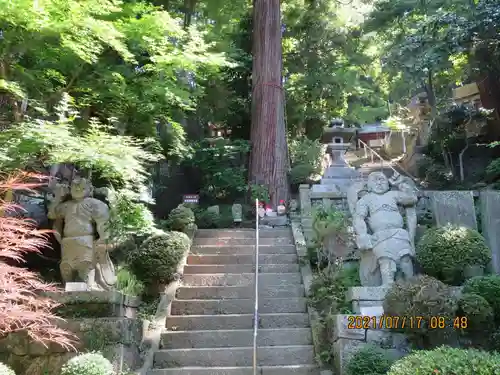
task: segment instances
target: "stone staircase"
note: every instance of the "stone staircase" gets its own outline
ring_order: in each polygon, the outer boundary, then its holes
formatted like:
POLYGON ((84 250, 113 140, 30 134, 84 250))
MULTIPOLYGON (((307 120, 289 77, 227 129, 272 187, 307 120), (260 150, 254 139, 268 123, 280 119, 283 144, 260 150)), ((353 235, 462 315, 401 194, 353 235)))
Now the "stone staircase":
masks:
MULTIPOLYGON (((162 335, 160 350, 155 353, 153 367, 147 375, 253 375, 253 314, 254 308, 255 230, 198 230, 184 270, 183 284, 178 290, 166 323, 166 329, 162 335)), ((258 375, 320 375, 315 363, 311 329, 308 317, 304 287, 302 283, 297 256, 290 228, 260 230, 259 285, 258 375)))

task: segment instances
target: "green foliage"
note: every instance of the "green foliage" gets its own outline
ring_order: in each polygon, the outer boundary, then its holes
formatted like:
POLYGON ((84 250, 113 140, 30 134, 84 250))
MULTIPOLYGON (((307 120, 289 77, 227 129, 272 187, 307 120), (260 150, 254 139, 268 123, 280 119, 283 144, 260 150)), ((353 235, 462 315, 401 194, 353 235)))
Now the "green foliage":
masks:
POLYGON ((464 280, 464 270, 469 266, 480 266, 486 268, 491 259, 491 253, 483 237, 477 231, 464 227, 458 227, 449 225, 444 227, 428 229, 417 244, 416 253, 417 260, 426 273, 448 283, 455 285, 460 285, 464 280))
POLYGON ((475 277, 468 280, 464 284, 463 289, 463 293, 474 294, 482 297, 486 300, 493 310, 494 315, 494 319, 497 324, 500 324, 500 276, 496 275, 485 276, 475 277))
POLYGON ((176 231, 183 232, 190 226, 195 223, 195 216, 193 210, 189 208, 182 204, 179 205, 179 206, 173 209, 170 213, 168 217, 168 227, 172 230, 176 231))
POLYGON ((189 165, 196 168, 201 175, 201 182, 202 187, 200 192, 203 198, 211 203, 215 203, 219 201, 229 201, 239 197, 247 190, 245 160, 249 150, 248 142, 240 140, 231 141, 222 139, 217 139, 214 144, 206 140, 198 143, 194 145, 195 153, 193 159, 189 161, 189 165))
POLYGON ((136 276, 132 272, 126 268, 121 267, 117 273, 117 279, 116 288, 121 292, 126 295, 133 296, 141 296, 143 293, 145 288, 142 282, 138 280, 136 276))
POLYGON ((472 331, 478 333, 484 333, 491 329, 494 315, 492 308, 485 298, 479 295, 470 293, 463 293, 458 300, 457 315, 461 317, 467 317, 468 325, 466 331, 472 331))
POLYGON ((217 228, 220 222, 220 216, 215 213, 202 208, 200 208, 194 211, 195 217, 195 222, 198 228, 202 229, 206 229, 217 228))
POLYGON ((250 187, 252 203, 250 204, 254 205, 256 199, 260 202, 270 202, 270 197, 269 192, 266 186, 256 184, 252 184, 250 187))
POLYGON ((98 353, 85 353, 72 358, 63 366, 61 371, 61 375, 113 375, 114 371, 111 362, 98 353))
POLYGON ((6 365, 2 363, 0 363, 0 375, 16 375, 15 372, 6 365))
POLYGON ((290 176, 290 182, 293 184, 299 184, 308 183, 308 181, 313 174, 314 174, 315 170, 313 166, 309 164, 299 164, 292 167, 289 174, 290 176))
POLYGON ((84 132, 79 131, 75 125, 75 115, 68 96, 64 96, 58 108, 57 113, 59 119, 55 121, 32 119, 1 132, 0 137, 0 167, 5 171, 20 169, 26 170, 35 167, 41 163, 42 166, 63 163, 72 163, 82 168, 98 172, 106 181, 133 190, 135 185, 144 183, 149 174, 146 168, 148 163, 156 161, 158 157, 142 149, 143 143, 131 137, 108 134, 109 126, 105 126, 96 121, 91 121, 88 128, 84 132))
POLYGON ((497 181, 500 177, 500 158, 498 158, 494 160, 490 162, 490 163, 486 168, 486 172, 488 180, 493 181, 497 181))
POLYGON ((289 149, 292 171, 294 167, 307 165, 311 167, 311 174, 321 174, 323 158, 325 154, 325 148, 323 144, 321 144, 319 140, 312 140, 304 136, 300 136, 289 140, 289 149))
POLYGON ((1 50, 5 77, 1 77, 10 87, 9 93, 29 97, 28 112, 34 112, 38 109, 48 109, 64 90, 75 98, 78 107, 102 119, 116 118, 119 124, 118 129, 124 130, 129 134, 143 137, 155 135, 157 122, 168 123, 178 111, 188 111, 193 109, 202 92, 202 87, 193 85, 193 81, 213 74, 226 62, 220 54, 209 51, 210 45, 204 42, 203 32, 195 28, 183 28, 181 22, 169 13, 147 2, 126 2, 91 0, 49 0, 39 7, 34 7, 31 2, 22 0, 17 2, 15 7, 7 0, 1 0, 0 5, 0 18, 4 32, 1 50))
POLYGON ((360 286, 359 273, 359 269, 355 267, 351 268, 340 266, 336 268, 330 267, 315 274, 312 282, 310 291, 309 304, 315 309, 323 315, 342 314, 347 314, 352 313, 350 304, 346 300, 346 293, 348 288, 356 286, 360 286))
POLYGON ((175 273, 177 272, 177 268, 185 253, 190 248, 190 240, 188 236, 181 232, 168 232, 166 233, 153 235, 142 244, 137 251, 133 252, 129 255, 128 263, 131 271, 136 275, 139 280, 147 285, 166 284, 174 280, 175 273))
POLYGON ((317 241, 321 242, 328 236, 334 234, 341 243, 345 243, 348 241, 349 233, 348 234, 349 221, 345 214, 341 211, 333 207, 328 208, 322 207, 315 208, 313 212, 313 224, 312 226, 316 236, 317 241))
POLYGON ((144 204, 136 202, 133 196, 126 190, 121 191, 112 191, 108 196, 110 208, 110 219, 108 224, 110 235, 110 240, 119 243, 123 242, 132 235, 140 235, 152 232, 155 228, 154 218, 150 210, 144 204))
POLYGON ((393 361, 388 356, 384 351, 384 350, 375 346, 369 345, 363 347, 352 356, 347 364, 346 375, 386 375, 393 361))
POLYGON ((453 338, 454 330, 452 323, 455 316, 456 308, 456 301, 450 287, 435 278, 425 275, 421 275, 412 279, 395 283, 388 292, 385 298, 383 306, 385 314, 389 316, 412 317, 422 317, 421 324, 407 324, 399 330, 407 335, 414 345, 419 348, 427 348, 436 346, 447 343, 453 338), (430 320, 432 317, 441 317, 445 319, 446 325, 444 328, 430 328, 430 320))
POLYGON ((425 374, 454 375, 458 374, 463 375, 491 375, 500 372, 500 354, 496 352, 487 352, 474 349, 461 349, 442 346, 433 350, 427 350, 417 351, 399 360, 392 365, 387 375, 406 375, 425 374))

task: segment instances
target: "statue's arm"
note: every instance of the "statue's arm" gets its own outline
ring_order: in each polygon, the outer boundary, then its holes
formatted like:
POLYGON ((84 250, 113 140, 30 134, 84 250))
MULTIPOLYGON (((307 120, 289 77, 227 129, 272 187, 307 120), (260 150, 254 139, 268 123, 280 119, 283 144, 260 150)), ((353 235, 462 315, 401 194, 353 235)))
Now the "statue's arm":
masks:
POLYGON ((366 222, 366 217, 367 219, 369 213, 369 209, 366 202, 362 197, 356 204, 355 209, 353 213, 353 224, 354 230, 356 234, 356 241, 357 245, 360 250, 366 250, 371 248, 372 246, 366 222))
POLYGON ((105 241, 109 239, 109 233, 108 226, 110 217, 109 208, 105 203, 95 198, 91 198, 92 200, 92 217, 96 224, 96 229, 100 240, 105 241))

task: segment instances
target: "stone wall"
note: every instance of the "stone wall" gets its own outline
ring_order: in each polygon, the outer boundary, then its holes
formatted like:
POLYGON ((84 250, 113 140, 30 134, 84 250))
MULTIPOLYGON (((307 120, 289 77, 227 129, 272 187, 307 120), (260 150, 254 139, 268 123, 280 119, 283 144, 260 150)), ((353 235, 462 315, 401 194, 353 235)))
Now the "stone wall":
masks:
POLYGON ((364 346, 371 344, 379 346, 385 350, 389 356, 395 359, 399 359, 409 353, 410 349, 409 343, 404 334, 396 333, 389 329, 379 328, 377 324, 368 328, 356 328, 355 319, 357 315, 336 315, 332 324, 331 335, 333 345, 334 367, 335 365, 336 374, 341 375, 345 373, 345 367, 352 356, 364 346))
MULTIPOLYGON (((112 362, 117 371, 125 371, 138 368, 140 364, 140 355, 139 348, 142 338, 143 327, 141 321, 135 319, 121 318, 86 318, 77 320, 71 319, 59 325, 75 333, 79 339, 74 347, 80 352, 99 351, 112 362)), ((14 333, 0 340, 0 361, 10 365, 18 375, 58 375, 62 366, 72 357, 78 352, 70 352, 55 343, 46 347, 41 344, 32 342, 25 333, 14 333)))
POLYGON ((69 351, 55 343, 46 346, 34 342, 23 332, 10 334, 0 340, 0 362, 4 362, 13 368, 17 375, 58 375, 62 365, 79 352, 99 351, 112 362, 116 370, 126 372, 141 367, 140 347, 144 330, 142 321, 134 318, 136 309, 139 301, 135 298, 127 297, 116 291, 110 292, 68 292, 53 294, 49 296, 63 304, 57 310, 57 314, 68 320, 59 322, 59 326, 74 333, 78 339, 75 343, 75 351, 69 351))

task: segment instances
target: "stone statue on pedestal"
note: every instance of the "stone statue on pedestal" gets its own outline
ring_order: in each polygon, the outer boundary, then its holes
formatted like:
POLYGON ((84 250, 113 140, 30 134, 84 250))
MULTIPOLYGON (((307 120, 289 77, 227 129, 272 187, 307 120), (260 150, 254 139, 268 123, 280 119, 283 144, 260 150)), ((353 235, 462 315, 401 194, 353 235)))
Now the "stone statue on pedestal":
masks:
POLYGON ((86 283, 89 290, 109 290, 116 282, 116 276, 114 267, 109 256, 107 242, 108 238, 109 208, 104 202, 91 197, 92 189, 90 182, 83 178, 75 178, 69 187, 63 184, 56 184, 55 189, 55 197, 49 207, 48 218, 54 220, 55 235, 61 246, 61 258, 60 269, 64 283, 74 282, 75 272, 80 280, 86 283), (69 192, 72 199, 64 201, 69 192))
POLYGON ((361 252, 360 275, 362 285, 371 287, 391 285, 395 281, 398 271, 405 279, 413 276, 414 239, 417 225, 415 206, 418 200, 415 187, 412 180, 396 174, 390 180, 381 172, 372 172, 369 176, 366 184, 352 186, 348 193, 349 206, 353 219, 353 225, 356 236, 356 244, 361 252), (391 190, 391 185, 397 186, 399 190, 391 190), (365 194, 359 199, 359 193, 364 190, 365 194), (406 226, 404 218, 403 214, 406 218, 406 226), (403 212, 399 209, 403 207, 403 212))

